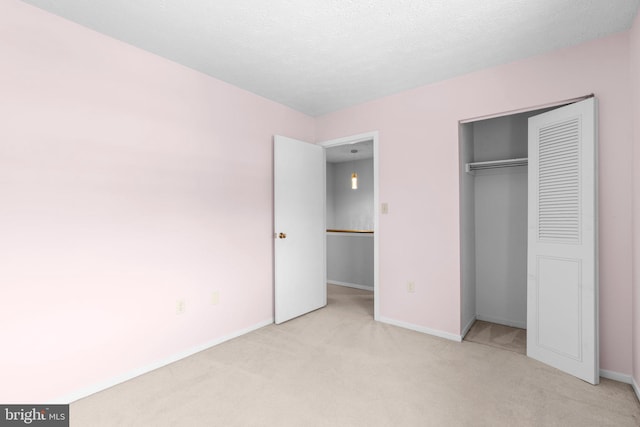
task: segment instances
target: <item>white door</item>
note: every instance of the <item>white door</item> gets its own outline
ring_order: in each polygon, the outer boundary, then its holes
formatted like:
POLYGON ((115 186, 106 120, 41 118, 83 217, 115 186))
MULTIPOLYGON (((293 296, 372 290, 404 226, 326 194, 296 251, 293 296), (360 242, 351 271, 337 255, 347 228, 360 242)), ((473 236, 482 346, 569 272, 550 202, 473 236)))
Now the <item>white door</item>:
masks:
POLYGON ((527 355, 593 384, 599 383, 598 305, 597 233, 597 181, 596 106, 594 97, 540 115, 529 118, 528 226, 527 355))
POLYGON ((280 136, 274 136, 274 225, 275 323, 278 324, 325 306, 327 298, 326 291, 326 171, 324 147, 280 136))

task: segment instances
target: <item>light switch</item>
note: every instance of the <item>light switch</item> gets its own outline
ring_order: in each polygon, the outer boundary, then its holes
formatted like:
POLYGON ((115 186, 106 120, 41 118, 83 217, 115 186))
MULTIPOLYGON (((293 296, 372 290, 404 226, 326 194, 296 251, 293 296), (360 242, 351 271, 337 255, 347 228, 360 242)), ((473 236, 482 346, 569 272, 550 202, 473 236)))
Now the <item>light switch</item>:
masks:
POLYGON ((381 213, 384 214, 388 214, 389 210, 388 203, 387 204, 386 202, 381 204, 381 213))

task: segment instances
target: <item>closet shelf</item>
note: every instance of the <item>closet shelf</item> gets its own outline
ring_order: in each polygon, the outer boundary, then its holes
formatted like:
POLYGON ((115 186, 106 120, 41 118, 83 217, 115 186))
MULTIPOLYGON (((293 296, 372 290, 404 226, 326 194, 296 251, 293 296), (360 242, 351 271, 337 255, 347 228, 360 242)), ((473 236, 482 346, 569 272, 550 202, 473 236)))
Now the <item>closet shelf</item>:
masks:
POLYGON ((528 158, 518 158, 512 159, 490 161, 476 162, 466 163, 465 167, 465 171, 472 174, 476 172, 476 171, 492 169, 504 168, 522 166, 527 166, 528 162, 528 158))

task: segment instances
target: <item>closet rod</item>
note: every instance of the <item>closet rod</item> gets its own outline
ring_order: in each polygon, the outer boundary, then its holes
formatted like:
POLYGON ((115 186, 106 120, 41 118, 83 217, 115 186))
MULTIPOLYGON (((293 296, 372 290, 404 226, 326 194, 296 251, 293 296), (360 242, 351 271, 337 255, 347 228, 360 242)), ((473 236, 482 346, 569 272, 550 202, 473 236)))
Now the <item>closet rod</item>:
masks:
POLYGON ((515 159, 499 160, 491 161, 477 162, 467 163, 465 166, 465 171, 468 173, 472 173, 478 170, 482 170, 502 168, 510 167, 525 166, 529 163, 527 158, 517 158, 515 159))

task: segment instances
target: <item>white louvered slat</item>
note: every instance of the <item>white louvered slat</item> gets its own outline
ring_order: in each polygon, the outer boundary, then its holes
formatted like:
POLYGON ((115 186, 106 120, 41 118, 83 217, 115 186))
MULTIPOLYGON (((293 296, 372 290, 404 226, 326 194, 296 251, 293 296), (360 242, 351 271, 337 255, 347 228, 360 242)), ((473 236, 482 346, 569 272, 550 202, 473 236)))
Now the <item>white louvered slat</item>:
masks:
POLYGON ((580 155, 580 121, 578 117, 539 129, 539 180, 538 209, 539 221, 538 236, 541 241, 547 240, 580 243, 580 175, 579 171, 580 155))

